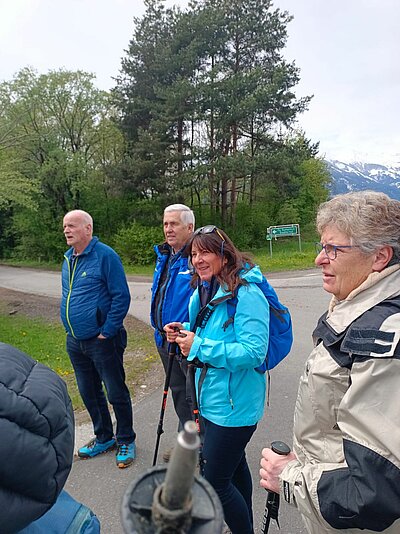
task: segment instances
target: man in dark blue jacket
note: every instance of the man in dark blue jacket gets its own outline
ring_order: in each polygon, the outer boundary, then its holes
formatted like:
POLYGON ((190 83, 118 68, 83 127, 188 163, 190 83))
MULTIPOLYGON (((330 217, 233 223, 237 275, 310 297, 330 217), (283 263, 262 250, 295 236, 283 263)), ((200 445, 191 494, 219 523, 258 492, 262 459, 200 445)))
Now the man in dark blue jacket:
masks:
MULTIPOLYGON (((151 316, 151 323, 155 330, 155 342, 166 372, 168 364, 168 345, 163 328, 165 324, 174 321, 184 322, 188 320, 188 302, 194 290, 190 287, 191 271, 188 265, 188 258, 184 250, 186 244, 194 230, 195 220, 193 210, 182 204, 174 204, 165 208, 164 213, 163 226, 166 242, 154 247, 157 257, 152 289, 151 316)), ((170 385, 175 409, 179 419, 180 429, 186 421, 191 419, 191 409, 187 401, 186 388, 186 376, 187 364, 186 359, 177 356, 173 363, 170 385)))
POLYGON ((95 438, 77 451, 80 458, 90 458, 107 451, 117 448, 116 459, 117 466, 121 468, 129 466, 135 458, 135 433, 133 429, 133 418, 130 394, 125 382, 125 374, 123 364, 123 355, 127 342, 127 336, 123 321, 128 311, 130 302, 130 294, 121 260, 114 250, 93 237, 93 221, 89 214, 80 210, 74 210, 65 215, 63 225, 67 243, 71 248, 66 252, 62 270, 62 290, 61 317, 67 333, 67 351, 75 371, 79 391, 93 423, 95 438), (103 388, 103 383, 107 392, 108 399, 113 408, 116 419, 116 434, 115 438, 111 418, 103 388))

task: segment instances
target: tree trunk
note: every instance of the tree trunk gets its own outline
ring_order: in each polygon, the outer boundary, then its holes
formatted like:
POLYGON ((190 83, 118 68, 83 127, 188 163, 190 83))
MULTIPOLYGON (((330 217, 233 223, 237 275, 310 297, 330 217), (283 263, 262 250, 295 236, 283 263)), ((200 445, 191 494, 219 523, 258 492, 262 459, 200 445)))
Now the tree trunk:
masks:
POLYGON ((179 117, 177 125, 177 169, 178 175, 182 173, 183 167, 183 119, 179 117))
MULTIPOLYGON (((235 227, 236 221, 236 207, 237 203, 236 184, 236 175, 235 170, 231 182, 231 199, 230 206, 231 204, 230 217, 230 222, 233 228, 235 227)), ((235 123, 232 128, 232 153, 235 157, 237 150, 237 141, 238 137, 237 130, 237 126, 235 123)))

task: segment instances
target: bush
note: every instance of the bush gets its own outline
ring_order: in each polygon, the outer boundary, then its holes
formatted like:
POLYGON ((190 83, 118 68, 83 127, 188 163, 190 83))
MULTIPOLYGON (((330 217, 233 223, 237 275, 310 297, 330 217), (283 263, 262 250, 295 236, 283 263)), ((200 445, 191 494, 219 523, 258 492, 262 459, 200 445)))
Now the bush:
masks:
POLYGON ((147 265, 155 262, 155 255, 153 245, 163 241, 163 235, 162 230, 158 227, 146 227, 134 221, 130 226, 120 230, 114 237, 114 247, 122 259, 124 263, 131 265, 147 265))
POLYGON ((233 229, 228 229, 227 232, 239 250, 247 250, 261 247, 266 245, 266 237, 267 227, 272 224, 271 221, 272 217, 270 204, 259 202, 250 206, 244 203, 238 203, 236 214, 236 227, 233 229))

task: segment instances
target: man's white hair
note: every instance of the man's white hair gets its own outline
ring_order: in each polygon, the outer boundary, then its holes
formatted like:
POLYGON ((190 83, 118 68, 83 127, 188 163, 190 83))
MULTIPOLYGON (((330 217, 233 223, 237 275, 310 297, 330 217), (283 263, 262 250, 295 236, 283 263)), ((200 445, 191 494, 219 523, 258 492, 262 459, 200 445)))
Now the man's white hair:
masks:
POLYGON ((90 224, 93 230, 93 220, 90 214, 82 210, 76 209, 78 210, 73 210, 69 211, 66 215, 72 215, 77 216, 83 220, 81 221, 85 224, 90 224))
POLYGON ((194 230, 195 224, 195 217, 194 213, 188 206, 181 204, 174 204, 167 206, 164 211, 164 214, 168 212, 172 212, 175 211, 180 212, 181 222, 185 224, 186 225, 192 224, 194 230))

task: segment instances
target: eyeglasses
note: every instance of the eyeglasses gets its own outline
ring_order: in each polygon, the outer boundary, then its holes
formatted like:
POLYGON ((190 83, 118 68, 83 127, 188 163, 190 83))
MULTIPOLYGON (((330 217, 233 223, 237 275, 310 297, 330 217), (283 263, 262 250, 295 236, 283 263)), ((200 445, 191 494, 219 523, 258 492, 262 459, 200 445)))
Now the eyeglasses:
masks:
POLYGON ((315 247, 317 255, 319 255, 323 249, 327 257, 331 260, 335 260, 337 257, 337 251, 341 249, 350 248, 356 248, 359 246, 355 245, 339 245, 327 244, 323 245, 322 243, 315 243, 315 247))
POLYGON ((213 225, 208 225, 201 227, 196 230, 195 229, 194 235, 203 234, 207 234, 215 232, 220 237, 223 242, 225 242, 225 240, 224 238, 220 232, 217 226, 213 225))

